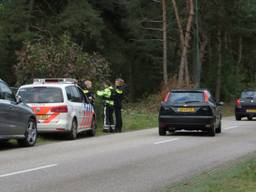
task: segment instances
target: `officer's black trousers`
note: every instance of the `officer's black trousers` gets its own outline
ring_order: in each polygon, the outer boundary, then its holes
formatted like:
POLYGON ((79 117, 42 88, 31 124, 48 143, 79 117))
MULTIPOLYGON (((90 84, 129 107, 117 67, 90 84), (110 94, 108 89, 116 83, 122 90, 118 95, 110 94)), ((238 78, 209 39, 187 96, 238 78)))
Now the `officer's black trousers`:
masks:
POLYGON ((113 111, 113 107, 109 106, 106 106, 105 122, 106 123, 105 125, 107 129, 108 127, 109 131, 113 131, 112 128, 113 124, 114 126, 113 111))
POLYGON ((115 107, 115 117, 116 121, 115 130, 117 132, 122 132, 122 119, 121 108, 119 107, 115 107))

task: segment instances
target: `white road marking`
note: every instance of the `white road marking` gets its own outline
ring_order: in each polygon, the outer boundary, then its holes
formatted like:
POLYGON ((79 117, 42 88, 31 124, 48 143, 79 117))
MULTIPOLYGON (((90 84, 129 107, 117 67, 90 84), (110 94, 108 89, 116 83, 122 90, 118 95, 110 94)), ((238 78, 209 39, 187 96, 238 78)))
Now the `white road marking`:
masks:
POLYGON ((8 177, 10 176, 22 174, 26 173, 40 170, 54 167, 58 166, 58 164, 49 164, 51 165, 47 165, 34 168, 25 170, 18 171, 14 172, 1 175, 0 174, 0 178, 8 177))
POLYGON ((232 126, 230 127, 224 128, 225 130, 229 130, 234 129, 239 127, 237 126, 232 126))
POLYGON ((172 139, 160 141, 154 143, 155 145, 167 143, 177 141, 180 139, 178 138, 174 138, 172 139))

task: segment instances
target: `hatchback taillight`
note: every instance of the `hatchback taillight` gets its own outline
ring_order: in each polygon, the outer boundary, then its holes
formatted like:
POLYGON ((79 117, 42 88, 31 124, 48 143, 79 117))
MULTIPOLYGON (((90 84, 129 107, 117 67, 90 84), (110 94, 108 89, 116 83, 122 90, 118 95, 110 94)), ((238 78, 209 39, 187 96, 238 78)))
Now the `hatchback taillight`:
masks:
POLYGON ((237 107, 241 107, 241 100, 239 99, 236 100, 236 105, 237 107))
POLYGON ((171 95, 171 93, 169 91, 164 98, 164 102, 167 102, 169 99, 171 95))
POLYGON ((208 102, 209 100, 209 95, 207 91, 204 91, 204 102, 208 102))
POLYGON ((51 112, 60 113, 67 113, 68 112, 68 108, 65 104, 64 106, 59 106, 53 107, 51 108, 51 112))

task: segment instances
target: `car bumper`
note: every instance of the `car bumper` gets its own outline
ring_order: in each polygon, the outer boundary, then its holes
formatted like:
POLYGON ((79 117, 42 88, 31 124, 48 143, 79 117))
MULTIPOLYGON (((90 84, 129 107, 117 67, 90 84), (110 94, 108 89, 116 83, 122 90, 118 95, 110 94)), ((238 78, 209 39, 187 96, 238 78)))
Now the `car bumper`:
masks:
POLYGON ((215 117, 213 116, 173 116, 165 115, 163 116, 159 116, 159 127, 173 127, 177 129, 178 128, 183 128, 192 129, 192 130, 199 127, 206 128, 210 128, 211 124, 215 121, 215 117))
POLYGON ((250 112, 246 111, 249 109, 243 108, 235 108, 235 114, 241 116, 256 116, 256 112, 250 112))
POLYGON ((56 122, 46 123, 42 123, 38 122, 37 127, 39 133, 43 133, 60 132, 67 132, 71 130, 71 125, 68 121, 64 120, 60 120, 56 122))

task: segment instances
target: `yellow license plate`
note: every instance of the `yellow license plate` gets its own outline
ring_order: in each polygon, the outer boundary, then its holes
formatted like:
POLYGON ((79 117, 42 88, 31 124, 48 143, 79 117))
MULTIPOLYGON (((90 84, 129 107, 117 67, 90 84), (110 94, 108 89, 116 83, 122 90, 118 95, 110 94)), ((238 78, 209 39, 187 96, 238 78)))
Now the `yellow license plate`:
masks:
POLYGON ((178 112, 195 112, 195 108, 178 108, 178 112))
POLYGON ((37 115, 37 119, 40 120, 44 120, 48 119, 50 115, 45 115, 47 114, 43 115, 37 115))
POLYGON ((247 109, 246 112, 251 113, 256 113, 256 109, 247 109))

